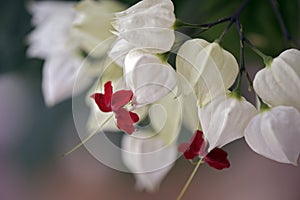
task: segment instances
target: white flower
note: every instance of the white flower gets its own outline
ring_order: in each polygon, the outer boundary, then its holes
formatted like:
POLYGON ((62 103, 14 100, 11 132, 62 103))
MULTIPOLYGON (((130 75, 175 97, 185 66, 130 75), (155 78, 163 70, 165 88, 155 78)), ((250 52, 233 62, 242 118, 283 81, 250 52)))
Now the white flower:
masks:
POLYGON ((160 183, 172 167, 177 156, 177 148, 176 143, 166 144, 164 140, 158 135, 153 136, 153 132, 142 131, 138 131, 132 135, 124 135, 122 142, 122 158, 124 163, 134 175, 136 179, 136 188, 139 190, 145 190, 149 192, 154 192, 158 190, 160 183))
POLYGON ((254 88, 256 92, 264 101, 273 106, 284 105, 288 106, 292 106, 300 110, 300 64, 300 51, 295 49, 290 49, 281 53, 278 57, 274 58, 271 64, 258 72, 255 77, 254 82, 254 88))
POLYGON ((195 89, 197 96, 199 97, 200 105, 203 106, 217 96, 221 94, 225 94, 228 88, 234 83, 237 76, 239 70, 237 61, 232 54, 225 50, 216 42, 210 43, 202 39, 193 39, 189 40, 182 45, 177 53, 176 64, 177 71, 185 77, 195 89))
MULTIPOLYGON (((113 13, 124 9, 125 7, 117 1, 109 0, 111 1, 100 1, 88 0, 84 0, 80 2, 75 6, 77 13, 76 17, 73 22, 73 30, 72 28, 73 33, 76 37, 79 46, 88 53, 92 51, 95 47, 101 43, 106 39, 112 36, 112 34, 110 31, 112 28, 111 21, 113 18, 113 13)), ((101 48, 95 49, 102 52, 97 52, 100 56, 108 51, 109 45, 104 49, 102 44, 101 48)))
POLYGON ((169 93, 175 88, 177 82, 176 73, 171 66, 167 63, 162 62, 158 56, 145 52, 141 50, 131 50, 128 54, 125 59, 125 64, 124 73, 125 81, 128 87, 132 90, 134 94, 134 98, 133 102, 137 108, 138 107, 151 103, 155 102, 169 93))
POLYGON ((273 160, 284 163, 289 163, 297 165, 297 161, 300 151, 300 144, 299 146, 300 138, 300 114, 298 110, 292 107, 286 106, 277 106, 269 110, 263 111, 254 117, 250 122, 245 131, 245 137, 246 141, 253 151, 261 155, 273 160))
POLYGON ((34 31, 31 32, 28 37, 28 41, 30 45, 27 51, 28 56, 40 58, 44 59, 50 56, 57 54, 56 52, 70 52, 71 55, 75 49, 72 43, 68 43, 70 35, 70 29, 74 18, 76 14, 74 8, 75 2, 65 2, 46 1, 42 2, 31 2, 28 8, 32 16, 32 23, 35 27, 34 31))
POLYGON ((80 73, 80 68, 81 64, 80 60, 72 57, 67 57, 70 55, 67 53, 62 53, 57 56, 50 57, 45 60, 43 71, 42 88, 44 99, 47 106, 52 106, 60 102, 69 98, 73 95, 77 95, 86 89, 92 82, 93 78, 82 71, 80 73), (80 80, 80 83, 76 84, 77 86, 73 93, 74 85, 77 79, 80 80))
MULTIPOLYGON (((47 1, 43 2, 33 2, 29 5, 29 9, 33 15, 32 22, 36 27, 30 34, 28 37, 29 47, 27 53, 29 57, 33 57, 45 59, 43 72, 42 89, 45 101, 48 106, 52 106, 57 103, 62 101, 72 96, 74 82, 75 82, 81 63, 81 58, 76 53, 76 46, 70 42, 70 31, 74 17, 75 17, 74 2, 50 2, 47 1)), ((76 90, 80 92, 84 89, 91 83, 89 78, 82 76, 81 87, 76 90)))
MULTIPOLYGON (((118 42, 115 43, 112 48, 112 53, 108 53, 114 61, 116 57, 114 52, 120 52, 124 53, 128 52, 131 48, 137 48, 145 50, 152 53, 161 53, 166 52, 170 50, 175 40, 174 32, 172 27, 174 24, 176 19, 174 13, 174 8, 173 4, 171 0, 143 0, 134 5, 126 10, 115 14, 115 21, 113 22, 113 26, 116 30, 114 33, 119 37, 118 42), (124 40, 128 42, 125 46, 124 40)), ((125 65, 119 60, 118 64, 122 66, 125 65)), ((124 54, 123 58, 126 56, 124 54)))
POLYGON ((199 109, 199 117, 202 127, 203 133, 205 138, 209 144, 209 151, 217 147, 221 147, 237 139, 241 138, 244 134, 244 130, 247 126, 252 117, 258 112, 253 105, 248 102, 243 98, 237 98, 231 94, 224 97, 223 95, 219 96, 203 107, 199 109))
MULTIPOLYGON (((45 59, 43 73, 42 88, 45 101, 48 106, 52 106, 62 101, 80 93, 84 90, 91 84, 93 77, 97 76, 101 70, 97 70, 97 72, 89 73, 89 70, 96 68, 88 65, 92 63, 85 62, 81 70, 81 65, 83 58, 80 54, 80 50, 89 50, 108 35, 109 27, 108 29, 109 20, 112 15, 107 8, 111 8, 114 3, 97 3, 93 1, 87 0, 77 4, 78 11, 75 10, 75 2, 59 2, 55 1, 31 2, 29 5, 29 9, 33 16, 32 23, 35 27, 28 37, 29 47, 27 53, 29 57, 33 57, 45 59), (94 26, 95 20, 103 25, 101 28, 103 35, 97 26, 94 26), (101 15, 95 11, 98 9, 103 16, 100 21, 98 18, 101 15), (74 88, 77 79, 80 83, 74 88), (77 20, 80 15, 81 20, 77 20), (75 28, 73 24, 75 20, 75 28)), ((101 50, 97 55, 103 54, 105 51, 101 50)))

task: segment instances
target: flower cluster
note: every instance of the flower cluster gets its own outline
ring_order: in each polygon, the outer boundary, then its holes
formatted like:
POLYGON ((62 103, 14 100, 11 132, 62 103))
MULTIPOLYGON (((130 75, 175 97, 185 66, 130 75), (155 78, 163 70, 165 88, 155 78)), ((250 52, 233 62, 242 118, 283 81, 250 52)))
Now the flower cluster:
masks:
MULTIPOLYGON (((57 35, 61 36, 59 50, 54 50, 57 54, 45 48, 39 38, 42 31, 48 32, 48 23, 52 22, 51 16, 49 22, 37 21, 41 9, 51 10, 54 3, 36 3, 32 5, 36 28, 29 37, 31 45, 28 51, 29 55, 46 59, 43 81, 43 88, 47 104, 52 105, 70 96, 72 85, 77 77, 81 86, 74 94, 80 93, 89 84, 85 80, 95 76, 98 80, 90 93, 93 101, 89 101, 93 113, 97 113, 101 122, 105 121, 101 128, 106 129, 105 113, 114 113, 116 121, 116 131, 120 130, 125 132, 121 148, 127 152, 122 152, 123 163, 136 175, 138 188, 154 192, 162 179, 171 168, 177 157, 174 149, 178 149, 186 159, 200 164, 204 162, 218 170, 230 167, 226 152, 220 148, 243 137, 251 148, 259 154, 278 162, 296 164, 300 151, 300 95, 300 51, 296 49, 288 49, 273 59, 266 56, 253 46, 239 28, 241 57, 239 64, 233 54, 223 48, 221 42, 228 29, 224 31, 220 38, 212 42, 199 38, 185 40, 175 46, 175 28, 186 23, 176 21, 172 0, 143 0, 123 11, 112 14, 122 6, 111 6, 90 0, 84 0, 76 5, 76 10, 70 8, 70 4, 59 7, 70 11, 70 15, 82 16, 71 23, 74 17, 68 16, 64 18, 59 15, 66 15, 65 11, 59 12, 52 18, 62 18, 66 20, 66 24, 56 27, 57 35), (248 77, 249 85, 252 86, 252 80, 247 72, 244 60, 244 46, 245 42, 264 59, 266 67, 258 72, 253 81, 253 88, 259 100, 259 105, 255 106, 242 96, 240 87, 243 75, 248 77), (72 66, 72 72, 68 67, 70 62, 74 62, 74 52, 79 49, 89 52, 94 56, 105 54, 110 62, 108 67, 96 62, 101 71, 88 77, 78 73, 78 64, 72 66), (106 27, 106 32, 111 28, 114 36, 112 44, 107 48, 92 51, 105 37, 100 34, 100 27, 106 27), (98 10, 104 10, 112 15, 112 26, 102 26, 94 21, 101 19, 105 25, 110 21, 101 17, 98 10), (190 143, 180 144, 178 137, 181 132, 185 134, 194 133, 190 143), (135 126, 148 117, 151 119, 150 127, 135 126), (177 52, 175 64, 168 63, 168 54, 177 52), (62 55, 64 60, 50 66, 51 59, 60 59, 62 55), (164 112, 157 109, 157 105, 163 106, 164 112), (73 36, 76 42, 68 45, 73 36), (188 131, 181 131, 181 127, 185 127, 188 131), (117 92, 113 92, 113 88, 119 88, 117 92), (69 39, 65 29, 68 29, 69 39), (72 57, 65 57, 66 53, 72 57)), ((237 13, 232 17, 210 24, 212 26, 229 21, 228 30, 234 22, 240 28, 237 13)), ((99 125, 94 123, 94 130, 99 125)), ((56 41, 60 38, 53 36, 56 41)))

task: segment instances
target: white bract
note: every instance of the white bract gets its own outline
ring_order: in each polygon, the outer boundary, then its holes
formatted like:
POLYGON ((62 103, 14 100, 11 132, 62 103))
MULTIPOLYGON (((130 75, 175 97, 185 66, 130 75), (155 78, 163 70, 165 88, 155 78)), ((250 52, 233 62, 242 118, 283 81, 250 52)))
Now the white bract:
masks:
POLYGON ((237 76, 239 70, 237 61, 232 54, 225 50, 216 42, 210 43, 202 39, 193 39, 189 40, 182 45, 177 53, 176 64, 177 71, 181 74, 190 82, 191 86, 195 88, 195 90, 200 102, 200 105, 203 106, 217 96, 221 94, 225 95, 228 88, 234 83, 237 76))
POLYGON ((300 110, 300 51, 296 49, 290 49, 281 53, 278 57, 274 58, 270 65, 259 71, 256 75, 254 81, 254 88, 256 92, 264 101, 273 106, 284 105, 288 106, 292 106, 300 110))
POLYGON ((162 62, 159 57, 153 54, 147 53, 141 50, 131 50, 126 57, 125 60, 124 76, 126 84, 134 93, 134 97, 133 102, 136 107, 139 107, 147 104, 152 103, 160 99, 169 93, 176 87, 177 81, 176 73, 170 64, 162 62))
MULTIPOLYGON (((161 53, 166 52, 170 50, 175 40, 174 30, 172 26, 174 25, 176 19, 174 13, 174 8, 173 4, 171 0, 143 0, 134 5, 126 10, 115 14, 115 21, 113 22, 113 26, 115 29, 114 33, 119 37, 118 42, 115 43, 112 48, 112 53, 108 53, 115 61, 116 55, 114 52, 120 52, 124 53, 128 52, 132 48, 137 48, 146 50, 152 53, 161 53), (124 40, 128 42, 125 46, 124 40)), ((123 66, 123 62, 116 62, 122 66, 123 66)))
POLYGON ((139 190, 145 190, 149 192, 154 192, 158 190, 160 183, 170 170, 172 167, 177 156, 177 147, 176 142, 170 144, 166 144, 163 138, 160 137, 160 135, 153 136, 153 132, 142 131, 138 131, 131 136, 125 134, 122 140, 122 157, 123 161, 128 168, 134 175, 136 179, 136 188, 139 190))
POLYGON ((262 112, 255 116, 250 122, 245 131, 245 137, 246 141, 253 151, 261 155, 278 162, 284 163, 288 163, 292 164, 297 165, 297 161, 300 151, 300 147, 299 143, 300 139, 300 114, 298 110, 292 107, 286 106, 278 106, 262 112))
POLYGON ((229 95, 225 96, 221 95, 214 99, 209 103, 203 107, 199 109, 199 117, 202 127, 203 132, 205 139, 209 142, 209 147, 208 151, 210 151, 216 147, 221 147, 237 139, 241 138, 244 134, 244 130, 247 126, 252 117, 258 113, 254 106, 243 98, 237 98, 233 95, 229 95))

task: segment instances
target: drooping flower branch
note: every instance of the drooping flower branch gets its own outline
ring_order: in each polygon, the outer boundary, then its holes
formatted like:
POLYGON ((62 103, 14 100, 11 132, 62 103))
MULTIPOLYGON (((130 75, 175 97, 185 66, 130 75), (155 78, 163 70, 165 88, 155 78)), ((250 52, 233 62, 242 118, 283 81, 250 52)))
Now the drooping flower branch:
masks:
MULTIPOLYGON (((182 197, 202 162, 218 170, 230 167, 226 152, 220 148, 243 137, 251 148, 259 154, 278 162, 296 164, 300 151, 299 145, 300 137, 299 123, 300 117, 300 70, 299 66, 300 51, 296 49, 287 49, 274 59, 266 55, 253 45, 244 32, 240 16, 251 0, 244 0, 237 10, 230 16, 211 23, 197 25, 183 22, 175 17, 173 1, 169 0, 143 0, 123 11, 114 14, 112 13, 124 8, 116 3, 113 10, 109 5, 90 0, 83 0, 73 9, 75 3, 64 4, 57 10, 54 3, 32 6, 32 14, 40 15, 40 5, 44 8, 48 17, 42 15, 33 18, 36 29, 29 35, 29 40, 32 44, 28 50, 28 55, 46 59, 43 80, 43 91, 47 105, 53 105, 69 97, 72 93, 74 82, 78 81, 80 86, 73 94, 78 94, 90 84, 92 78, 78 73, 82 58, 75 53, 79 50, 90 51, 101 58, 105 53, 116 68, 104 66, 103 62, 94 62, 102 73, 91 73, 100 80, 92 91, 90 99, 92 112, 99 114, 101 123, 94 126, 94 132, 64 155, 68 155, 84 144, 108 124, 117 130, 126 132, 122 142, 122 160, 131 172, 135 173, 137 188, 151 192, 156 191, 161 181, 170 170, 176 159, 176 147, 182 126, 192 132, 197 128, 190 142, 179 145, 179 150, 187 160, 197 163, 192 175, 188 180, 178 198, 182 197), (250 76, 245 58, 245 46, 249 47, 262 58, 266 66, 257 73, 253 81, 250 76), (176 44, 175 29, 180 31, 181 26, 200 30, 180 44, 176 57, 176 65, 172 66, 168 61, 169 56, 176 44), (239 35, 240 54, 238 62, 234 55, 222 46, 222 41, 234 24, 239 35), (260 109, 256 109, 242 94, 241 87, 244 74, 250 86, 260 99, 260 109), (213 43, 202 39, 200 34, 213 27, 224 23, 228 23, 226 28, 213 43), (113 33, 116 37, 111 46, 96 51, 92 51, 98 44, 110 35, 109 29, 114 29, 113 33), (102 18, 101 9, 108 12, 109 19, 103 21, 103 26, 98 25, 98 19, 102 18), (146 115, 152 123, 144 127, 137 125, 146 115), (58 44, 52 50, 42 46, 53 39, 58 44), (63 18, 59 26, 51 28, 52 20, 59 22, 58 18, 63 18), (118 80, 122 86, 119 90, 113 91, 118 80), (102 27, 106 28, 105 38, 101 33, 102 27), (41 18, 51 20, 42 23, 41 18), (113 15, 112 28, 109 23, 113 15), (47 36, 43 37, 43 32, 47 32, 47 36), (70 44, 71 37, 75 42, 70 44), (157 109, 157 105, 164 109, 157 109)), ((288 43, 292 39, 274 2, 270 1, 288 43)))

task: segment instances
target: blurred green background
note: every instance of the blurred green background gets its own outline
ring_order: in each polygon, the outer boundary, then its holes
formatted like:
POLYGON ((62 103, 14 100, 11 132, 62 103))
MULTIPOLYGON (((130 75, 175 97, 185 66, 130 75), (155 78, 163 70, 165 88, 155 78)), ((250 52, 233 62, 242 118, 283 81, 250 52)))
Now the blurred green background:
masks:
MULTIPOLYGON (((109 199, 168 199, 175 199, 191 171, 193 166, 183 159, 179 159, 176 165, 161 185, 160 193, 150 195, 145 193, 135 192, 133 175, 118 172, 103 165, 97 161, 83 148, 66 158, 59 158, 59 155, 69 149, 79 141, 72 118, 72 105, 70 99, 51 108, 47 108, 44 103, 41 91, 41 84, 43 60, 26 58, 26 36, 33 28, 30 23, 31 16, 26 9, 28 1, 20 0, 2 0, 0 10, 0 168, 0 200, 41 200, 54 199, 58 200, 109 199)), ((229 154, 232 167, 224 172, 219 172, 204 166, 199 171, 184 199, 199 199, 212 200, 217 199, 242 200, 300 200, 300 168, 277 163, 261 157, 252 152, 242 140, 225 147, 229 154)), ((286 48, 283 35, 278 22, 268 0, 251 0, 241 15, 241 20, 246 35, 258 47, 268 55, 275 56, 286 48)), ((176 17, 186 22, 199 24, 211 22, 230 15, 237 9, 242 1, 238 0, 225 1, 221 0, 173 0, 175 7, 176 17)), ((299 44, 300 25, 299 18, 299 0, 278 0, 279 9, 294 41, 299 44)), ((223 47, 230 51, 238 58, 239 52, 239 43, 236 29, 232 28, 222 42, 223 47)), ((252 76, 263 65, 259 58, 246 48, 246 64, 252 76)), ((201 36, 211 42, 218 37, 227 25, 223 24, 211 29, 201 36)), ((135 0, 121 0, 128 6, 138 2, 135 0)), ((253 96, 247 92, 247 85, 244 85, 244 94, 253 100, 253 96)), ((185 33, 189 34, 191 30, 183 29, 185 33)))

